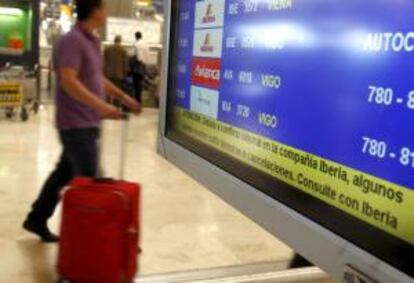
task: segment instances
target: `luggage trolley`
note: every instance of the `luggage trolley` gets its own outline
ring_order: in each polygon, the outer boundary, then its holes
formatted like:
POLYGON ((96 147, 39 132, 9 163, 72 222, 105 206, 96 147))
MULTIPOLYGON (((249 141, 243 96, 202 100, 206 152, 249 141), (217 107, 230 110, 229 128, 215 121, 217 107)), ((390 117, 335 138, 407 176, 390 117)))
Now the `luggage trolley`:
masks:
POLYGON ((40 106, 36 93, 36 71, 28 71, 23 68, 24 67, 7 65, 4 68, 0 69, 0 108, 4 108, 4 111, 6 118, 11 119, 18 115, 22 121, 28 121, 30 114, 30 110, 37 114, 40 106))

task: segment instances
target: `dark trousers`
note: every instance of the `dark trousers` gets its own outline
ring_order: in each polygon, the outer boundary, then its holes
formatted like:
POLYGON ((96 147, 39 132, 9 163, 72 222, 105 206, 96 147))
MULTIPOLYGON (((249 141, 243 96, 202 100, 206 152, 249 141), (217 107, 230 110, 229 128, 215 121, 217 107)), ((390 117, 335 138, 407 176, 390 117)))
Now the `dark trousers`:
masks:
POLYGON ((121 89, 123 89, 123 86, 122 79, 118 78, 109 78, 112 83, 116 86, 121 89))
POLYGON ((39 223, 39 225, 44 225, 53 214, 59 201, 59 196, 62 189, 76 176, 96 177, 98 173, 98 148, 99 128, 85 128, 83 129, 76 129, 61 131, 59 135, 63 150, 60 160, 55 169, 45 183, 38 198, 33 205, 31 213, 29 215, 29 220, 39 223))
MULTIPOLYGON (((123 90, 122 79, 114 78, 109 78, 110 81, 117 87, 122 90, 123 90)), ((107 98, 107 102, 112 104, 113 105, 120 108, 121 104, 120 100, 109 96, 107 98)))
POLYGON ((135 94, 135 99, 140 103, 142 102, 142 98, 143 84, 143 76, 139 75, 133 75, 133 79, 135 94))

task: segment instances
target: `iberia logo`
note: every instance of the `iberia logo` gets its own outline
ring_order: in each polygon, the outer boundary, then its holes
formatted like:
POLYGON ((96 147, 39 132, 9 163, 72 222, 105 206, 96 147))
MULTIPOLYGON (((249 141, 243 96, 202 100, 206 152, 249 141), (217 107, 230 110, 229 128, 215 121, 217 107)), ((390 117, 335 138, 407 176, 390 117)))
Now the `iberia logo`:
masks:
POLYGON ((192 66, 192 83, 196 84, 211 88, 220 88, 220 77, 221 59, 210 59, 194 58, 192 66))
POLYGON ((214 46, 212 44, 211 39, 211 35, 212 34, 208 33, 205 35, 204 42, 201 47, 201 52, 207 53, 211 53, 214 52, 214 46))
POLYGON ((208 4, 206 10, 205 16, 202 18, 202 22, 203 24, 207 24, 214 23, 216 20, 216 16, 214 14, 213 10, 213 6, 212 4, 208 4))

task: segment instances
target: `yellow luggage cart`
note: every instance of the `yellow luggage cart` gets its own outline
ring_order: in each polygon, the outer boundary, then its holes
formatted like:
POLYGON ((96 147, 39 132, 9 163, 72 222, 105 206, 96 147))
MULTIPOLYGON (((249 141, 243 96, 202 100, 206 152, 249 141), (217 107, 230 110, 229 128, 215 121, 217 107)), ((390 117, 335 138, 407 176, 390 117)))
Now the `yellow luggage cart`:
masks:
POLYGON ((27 121, 29 117, 28 111, 24 104, 23 88, 21 83, 13 82, 0 82, 0 108, 5 108, 5 113, 7 118, 13 118, 15 115, 15 109, 20 108, 20 117, 23 121, 27 121))
POLYGON ((37 113, 39 109, 39 104, 35 97, 35 83, 34 76, 30 75, 30 73, 20 68, 11 68, 0 73, 0 108, 5 109, 5 114, 6 118, 11 119, 18 115, 22 121, 27 121, 29 118, 29 110, 33 110, 34 113, 37 113))

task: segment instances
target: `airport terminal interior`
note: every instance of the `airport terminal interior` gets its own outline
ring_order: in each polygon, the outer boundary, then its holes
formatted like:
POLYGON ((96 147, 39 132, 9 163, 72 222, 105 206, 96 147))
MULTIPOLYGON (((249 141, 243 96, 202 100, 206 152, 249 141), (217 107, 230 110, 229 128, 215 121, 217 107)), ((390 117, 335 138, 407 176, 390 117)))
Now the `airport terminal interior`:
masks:
MULTIPOLYGON (((128 142, 127 179, 143 184, 143 232, 142 247, 143 253, 140 261, 140 272, 143 276, 156 277, 156 275, 177 273, 186 274, 196 282, 211 276, 231 276, 236 269, 236 275, 247 275, 252 272, 262 273, 284 269, 292 256, 292 250, 249 220, 156 154, 156 145, 158 113, 156 109, 146 108, 141 116, 131 120, 128 142)), ((43 244, 35 237, 23 231, 21 224, 31 204, 45 179, 53 168, 61 150, 53 125, 54 107, 50 103, 44 105, 37 116, 33 117, 26 123, 1 119, 1 127, 7 135, 2 135, 0 145, 2 150, 1 177, 1 227, 0 282, 42 283, 55 282, 57 276, 55 269, 57 253, 57 246, 43 244)), ((104 169, 109 176, 116 176, 118 163, 120 126, 118 122, 106 122, 104 128, 104 169)), ((58 213, 52 221, 53 231, 58 231, 60 218, 58 213)))
MULTIPOLYGON (((414 202, 414 144, 411 135, 414 104, 411 64, 414 40, 411 0, 319 1, 269 0, 28 0, 0 0, 0 283, 309 283, 414 283, 414 220, 411 213, 414 202), (57 113, 78 113, 79 117, 66 117, 65 124, 80 121, 88 108, 79 97, 69 102, 56 74, 53 56, 63 50, 59 43, 76 28, 79 6, 96 3, 89 23, 98 23, 102 6, 106 11, 105 21, 95 31, 104 60, 104 73, 129 99, 121 99, 128 107, 140 100, 142 113, 131 113, 115 99, 104 100, 118 114, 126 111, 126 117, 102 120, 99 138, 99 178, 63 186, 59 204, 48 224, 51 232, 61 237, 57 243, 47 243, 23 228, 23 224, 45 181, 56 166, 63 151, 56 126, 63 121, 57 113), (97 220, 86 228, 80 219, 69 218, 76 214, 80 218, 97 220), (138 203, 131 196, 132 189, 139 190, 138 203), (80 233, 85 233, 85 243, 74 240, 80 233), (124 205, 115 211, 115 197, 124 205), (98 222, 105 215, 107 223, 98 222), (115 71, 122 68, 122 77, 115 71), (87 251, 96 247, 93 255, 87 251)), ((85 77, 80 79, 92 94, 94 85, 85 77)))

